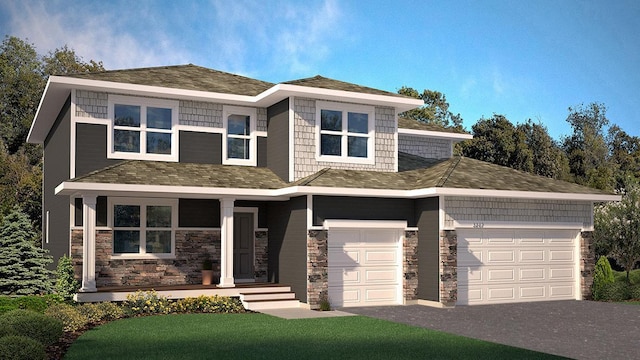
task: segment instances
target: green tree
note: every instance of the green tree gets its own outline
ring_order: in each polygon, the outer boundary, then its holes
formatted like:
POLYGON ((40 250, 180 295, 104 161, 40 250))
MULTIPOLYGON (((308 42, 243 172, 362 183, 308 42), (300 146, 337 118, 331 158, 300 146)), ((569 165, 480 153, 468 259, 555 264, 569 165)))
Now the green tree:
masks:
POLYGON ((56 293, 60 295, 64 299, 68 301, 72 300, 75 293, 79 290, 80 286, 79 282, 75 279, 74 274, 74 270, 72 260, 69 256, 65 255, 59 259, 56 272, 56 286, 55 284, 56 293))
POLYGON ((446 99, 446 96, 440 92, 426 89, 421 93, 414 89, 409 87, 404 86, 398 90, 398 94, 420 99, 424 101, 424 106, 417 109, 410 110, 400 114, 400 116, 430 124, 438 125, 444 128, 452 128, 463 132, 462 119, 460 114, 453 114, 449 109, 449 104, 446 99))
POLYGON ((43 59, 44 66, 43 73, 50 75, 59 75, 77 73, 95 72, 106 71, 101 61, 90 60, 86 62, 71 49, 66 45, 49 52, 43 59))
POLYGON ((580 105, 574 108, 570 107, 567 119, 573 130, 573 135, 563 138, 563 147, 568 157, 571 172, 576 182, 583 185, 605 190, 613 190, 615 183, 615 170, 608 160, 608 148, 604 132, 609 123, 606 113, 606 107, 600 103, 592 103, 586 106, 580 105))
POLYGON ((544 125, 528 120, 526 123, 518 125, 517 130, 525 135, 525 142, 532 155, 532 173, 543 176, 558 179, 567 180, 570 176, 569 163, 566 155, 549 134, 547 129, 544 125))
POLYGON ((637 180, 629 177, 625 182, 625 186, 622 192, 622 201, 603 204, 596 207, 594 214, 594 238, 597 253, 603 254, 612 257, 621 266, 625 269, 627 277, 627 281, 629 281, 629 273, 640 259, 640 186, 637 180))
POLYGON ((616 125, 612 125, 609 129, 607 139, 608 147, 610 155, 610 161, 614 164, 614 168, 617 170, 615 175, 616 189, 621 189, 624 185, 624 179, 630 176, 640 180, 640 138, 628 134, 616 125))
POLYGON ((6 295, 27 295, 48 292, 51 288, 52 272, 46 268, 53 261, 46 251, 36 245, 36 235, 27 216, 17 208, 15 208, 4 218, 0 227, 0 293, 6 295))

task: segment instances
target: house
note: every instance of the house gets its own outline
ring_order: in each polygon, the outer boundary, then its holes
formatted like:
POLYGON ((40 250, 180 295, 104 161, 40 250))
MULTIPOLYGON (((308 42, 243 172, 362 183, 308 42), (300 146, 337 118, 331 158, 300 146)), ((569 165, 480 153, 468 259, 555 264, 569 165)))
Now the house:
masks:
POLYGON ((70 253, 82 284, 78 300, 118 299, 117 290, 144 288, 173 288, 173 296, 187 286, 199 284, 202 260, 212 258, 219 266, 217 287, 196 290, 238 295, 251 284, 285 284, 303 305, 315 309, 325 297, 336 307, 420 303, 441 306, 588 298, 595 259, 591 244, 594 202, 619 200, 618 196, 570 183, 548 179, 452 154, 455 143, 471 138, 470 134, 451 132, 397 116, 423 104, 420 100, 319 76, 275 84, 192 65, 110 71, 50 77, 27 140, 44 145, 43 244, 56 258, 70 253))

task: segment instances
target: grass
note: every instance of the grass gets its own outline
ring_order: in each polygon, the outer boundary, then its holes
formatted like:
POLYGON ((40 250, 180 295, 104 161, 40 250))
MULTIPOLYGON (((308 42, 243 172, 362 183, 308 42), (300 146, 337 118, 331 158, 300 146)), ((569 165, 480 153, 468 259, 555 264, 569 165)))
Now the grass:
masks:
POLYGON ((115 321, 90 330, 77 339, 65 355, 65 360, 82 359, 226 359, 368 359, 465 359, 551 359, 555 356, 536 352, 381 320, 358 316, 314 319, 286 320, 262 314, 188 314, 141 317, 115 321))

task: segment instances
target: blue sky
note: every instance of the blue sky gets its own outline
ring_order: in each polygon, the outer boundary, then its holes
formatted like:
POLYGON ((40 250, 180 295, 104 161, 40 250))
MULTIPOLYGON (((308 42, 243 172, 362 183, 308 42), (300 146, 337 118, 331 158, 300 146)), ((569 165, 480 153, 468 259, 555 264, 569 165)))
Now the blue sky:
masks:
POLYGON ((631 135, 640 136, 640 117, 636 108, 640 100, 640 0, 587 1, 570 0, 492 1, 356 1, 318 0, 296 1, 142 1, 0 0, 0 28, 3 34, 29 39, 41 54, 67 44, 85 59, 101 60, 107 69, 114 69, 190 63, 274 82, 320 75, 395 92, 402 86, 440 91, 445 94, 453 112, 460 113, 468 130, 479 118, 501 113, 516 124, 531 119, 545 125, 556 140, 572 132, 565 120, 570 106, 599 102, 606 104, 608 118, 631 135))

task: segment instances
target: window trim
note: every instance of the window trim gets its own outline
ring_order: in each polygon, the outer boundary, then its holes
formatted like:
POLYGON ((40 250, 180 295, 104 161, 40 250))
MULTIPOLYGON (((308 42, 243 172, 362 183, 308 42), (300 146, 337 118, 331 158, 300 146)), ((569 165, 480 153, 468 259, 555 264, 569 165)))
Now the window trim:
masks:
POLYGON ((108 227, 112 230, 111 245, 111 259, 175 259, 176 232, 178 228, 178 199, 135 198, 109 197, 107 202, 108 212, 108 227), (115 253, 113 241, 115 237, 114 216, 114 205, 129 205, 140 206, 140 227, 138 228, 140 232, 140 253, 115 253), (146 253, 146 220, 147 206, 171 206, 171 253, 146 253))
POLYGON ((179 145, 178 147, 179 101, 174 100, 149 98, 108 94, 108 125, 107 148, 107 158, 114 159, 124 159, 143 160, 166 161, 177 162, 179 158, 178 153, 179 145), (114 130, 116 129, 114 115, 115 113, 114 108, 115 104, 140 106, 141 113, 139 133, 140 131, 140 153, 115 151, 114 144, 114 130), (158 107, 171 109, 171 130, 165 130, 157 129, 160 131, 150 130, 150 132, 171 133, 171 154, 155 154, 146 152, 146 135, 148 131, 146 125, 147 121, 146 114, 148 107, 158 107))
POLYGON ((316 101, 315 128, 316 160, 326 162, 333 162, 359 164, 375 164, 375 109, 373 106, 324 101, 316 101), (326 110, 341 111, 343 120, 342 123, 342 129, 339 133, 335 131, 329 132, 333 135, 341 135, 341 155, 321 155, 321 134, 326 133, 321 130, 321 110, 326 110), (361 133, 348 133, 348 112, 354 112, 367 114, 368 118, 368 131, 366 135, 361 133), (367 143, 367 157, 352 157, 348 156, 348 138, 349 134, 353 134, 359 137, 367 137, 369 141, 367 143))
POLYGON ((257 166, 257 136, 256 132, 257 122, 257 108, 223 105, 223 127, 224 129, 222 145, 222 164, 228 165, 257 166), (249 143, 249 159, 240 159, 228 158, 228 140, 229 136, 228 131, 228 117, 231 115, 241 115, 250 117, 250 132, 248 137, 249 143))

